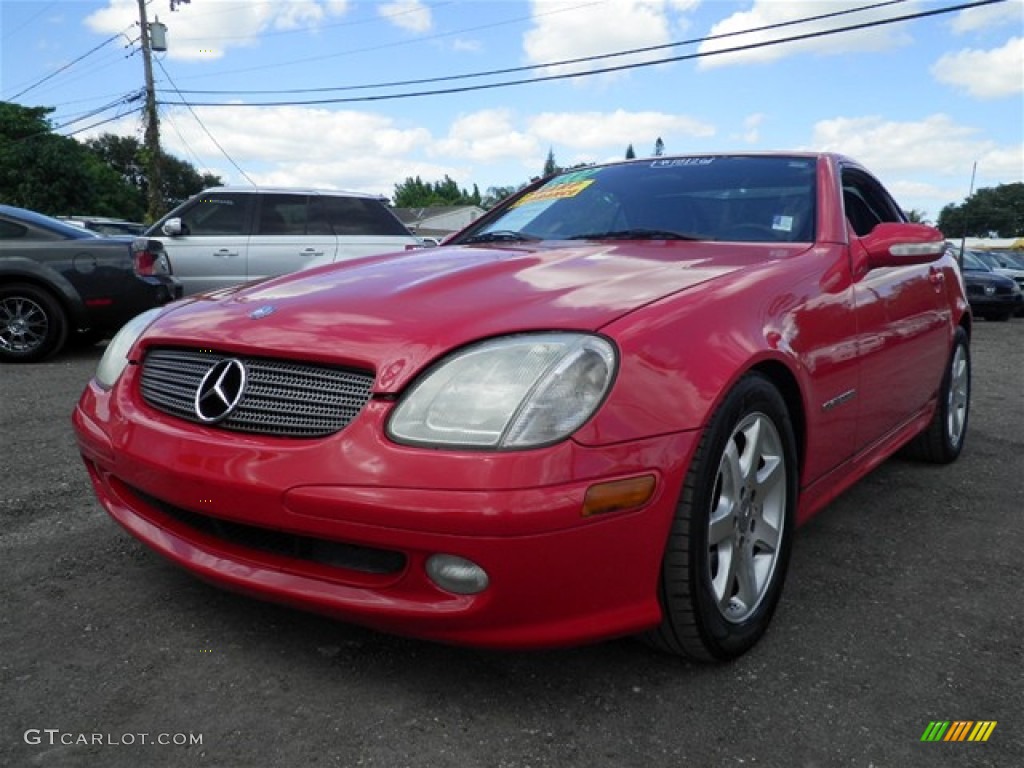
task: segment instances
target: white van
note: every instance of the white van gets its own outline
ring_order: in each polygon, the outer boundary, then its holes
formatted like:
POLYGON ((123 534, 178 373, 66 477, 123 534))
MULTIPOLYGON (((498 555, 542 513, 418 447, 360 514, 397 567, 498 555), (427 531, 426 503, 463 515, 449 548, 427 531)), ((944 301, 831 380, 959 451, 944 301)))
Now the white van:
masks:
POLYGON ((362 193, 288 188, 217 187, 205 190, 182 204, 148 229, 141 238, 150 241, 145 247, 137 241, 136 249, 160 249, 151 241, 158 241, 166 252, 174 274, 183 283, 185 295, 222 288, 244 282, 353 258, 422 247, 417 240, 379 197, 362 193))

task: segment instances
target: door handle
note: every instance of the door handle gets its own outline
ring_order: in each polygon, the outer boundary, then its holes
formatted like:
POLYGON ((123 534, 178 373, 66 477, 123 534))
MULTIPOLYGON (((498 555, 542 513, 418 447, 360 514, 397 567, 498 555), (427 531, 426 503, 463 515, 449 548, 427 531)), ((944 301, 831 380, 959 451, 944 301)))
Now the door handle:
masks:
POLYGON ((222 248, 214 252, 213 256, 221 258, 233 257, 238 256, 238 251, 232 251, 226 248, 222 248))
POLYGON ((310 247, 302 250, 300 255, 306 257, 318 257, 324 254, 324 250, 318 250, 314 248, 310 247))

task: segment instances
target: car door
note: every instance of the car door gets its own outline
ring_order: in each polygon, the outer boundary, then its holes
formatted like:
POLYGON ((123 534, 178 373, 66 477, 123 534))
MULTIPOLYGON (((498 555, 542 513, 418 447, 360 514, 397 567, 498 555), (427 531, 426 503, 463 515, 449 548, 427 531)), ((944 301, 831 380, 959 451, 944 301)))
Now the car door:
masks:
POLYGON ((185 294, 190 294, 223 288, 245 282, 247 278, 247 261, 254 197, 253 193, 212 191, 198 197, 179 213, 180 233, 167 235, 168 228, 173 230, 173 218, 164 223, 163 233, 157 237, 164 245, 174 273, 182 282, 185 294))
POLYGON ((311 204, 311 222, 315 222, 318 226, 329 227, 337 238, 336 260, 340 261, 421 247, 419 242, 381 200, 368 196, 324 194, 314 199, 311 204))
POLYGON ((878 223, 904 221, 903 213, 878 182, 861 169, 845 167, 842 172, 843 196, 853 268, 860 377, 858 391, 858 445, 863 448, 884 437, 904 423, 934 396, 940 384, 949 350, 950 307, 945 300, 945 275, 937 263, 865 270, 866 258, 860 239, 870 233, 878 223))
POLYGON ((259 208, 254 232, 249 242, 248 279, 253 280, 292 272, 332 262, 336 255, 337 239, 330 229, 310 220, 310 198, 306 193, 267 192, 259 195, 259 208))

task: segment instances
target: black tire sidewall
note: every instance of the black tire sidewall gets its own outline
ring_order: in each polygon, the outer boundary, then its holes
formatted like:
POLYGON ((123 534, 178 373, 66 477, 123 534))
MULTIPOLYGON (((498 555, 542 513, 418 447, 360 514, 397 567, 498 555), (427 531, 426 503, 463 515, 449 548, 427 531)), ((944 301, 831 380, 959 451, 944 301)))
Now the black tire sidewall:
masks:
POLYGON ((0 362, 34 362, 43 360, 57 352, 63 345, 67 335, 67 323, 65 314, 58 301, 45 290, 29 284, 0 285, 0 301, 15 297, 27 299, 42 308, 47 318, 47 329, 42 343, 29 350, 17 352, 0 348, 0 362))
POLYGON ((966 333, 962 327, 958 327, 955 332, 953 345, 947 363, 941 386, 936 416, 939 421, 939 427, 941 431, 943 454, 941 458, 945 462, 950 462, 956 459, 962 451, 966 438, 970 416, 970 404, 972 381, 970 347, 966 333), (967 407, 959 441, 955 444, 950 437, 948 426, 949 410, 953 371, 953 364, 958 349, 962 349, 967 365, 968 388, 967 407))
POLYGON ((734 658, 752 647, 766 630, 782 592, 790 556, 798 491, 798 462, 793 428, 785 403, 775 387, 764 377, 758 374, 749 374, 738 382, 714 415, 708 427, 708 442, 699 466, 694 466, 690 471, 699 473, 689 514, 690 574, 696 621, 703 642, 712 655, 721 659, 734 658), (761 413, 772 421, 781 439, 785 456, 787 491, 784 528, 780 540, 780 548, 770 584, 757 609, 744 622, 736 623, 725 620, 715 603, 708 564, 708 525, 716 476, 725 447, 736 425, 751 413, 761 413))

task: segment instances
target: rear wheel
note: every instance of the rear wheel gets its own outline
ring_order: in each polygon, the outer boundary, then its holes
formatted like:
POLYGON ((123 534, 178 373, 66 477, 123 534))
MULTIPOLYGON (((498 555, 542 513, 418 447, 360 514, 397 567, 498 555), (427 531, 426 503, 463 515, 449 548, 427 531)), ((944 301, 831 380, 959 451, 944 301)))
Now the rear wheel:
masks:
POLYGON ((743 377, 712 417, 688 473, 676 511, 663 562, 660 585, 663 619, 659 627, 644 637, 648 643, 667 651, 706 662, 733 659, 751 648, 766 630, 781 594, 789 559, 797 495, 797 461, 793 429, 784 401, 773 385, 758 373, 743 377))
POLYGON ((905 453, 909 457, 934 463, 949 463, 957 459, 961 452, 966 436, 969 413, 971 386, 971 362, 968 338, 965 329, 958 327, 955 332, 952 351, 941 383, 935 412, 927 428, 906 446, 905 453))
POLYGON ((67 320, 59 303, 45 290, 26 284, 0 285, 0 362, 32 362, 41 360, 57 352, 63 345, 67 335, 67 320))

